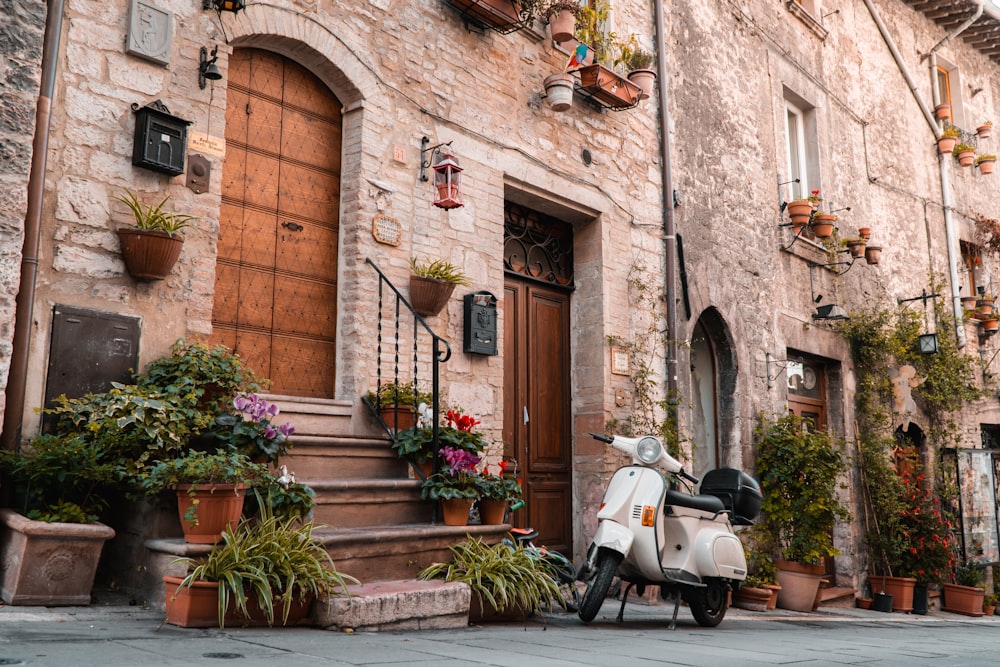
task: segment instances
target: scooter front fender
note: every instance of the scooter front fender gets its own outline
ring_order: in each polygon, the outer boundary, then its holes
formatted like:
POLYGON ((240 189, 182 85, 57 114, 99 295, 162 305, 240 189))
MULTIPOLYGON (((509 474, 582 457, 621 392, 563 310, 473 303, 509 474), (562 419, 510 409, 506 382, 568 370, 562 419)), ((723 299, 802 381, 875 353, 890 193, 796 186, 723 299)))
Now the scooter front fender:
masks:
POLYGON ((610 520, 603 520, 599 524, 592 543, 598 548, 607 548, 622 554, 623 558, 629 556, 635 536, 631 530, 620 524, 610 520))

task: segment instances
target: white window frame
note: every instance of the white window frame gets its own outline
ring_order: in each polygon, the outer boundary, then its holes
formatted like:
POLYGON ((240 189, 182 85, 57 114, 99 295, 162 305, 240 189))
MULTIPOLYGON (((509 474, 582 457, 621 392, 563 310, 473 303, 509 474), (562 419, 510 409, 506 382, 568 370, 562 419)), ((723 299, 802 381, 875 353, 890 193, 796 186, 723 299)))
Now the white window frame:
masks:
POLYGON ((786 166, 789 180, 799 179, 799 183, 791 183, 792 199, 800 199, 806 197, 811 189, 806 148, 805 115, 797 106, 786 100, 785 105, 785 130, 786 166))

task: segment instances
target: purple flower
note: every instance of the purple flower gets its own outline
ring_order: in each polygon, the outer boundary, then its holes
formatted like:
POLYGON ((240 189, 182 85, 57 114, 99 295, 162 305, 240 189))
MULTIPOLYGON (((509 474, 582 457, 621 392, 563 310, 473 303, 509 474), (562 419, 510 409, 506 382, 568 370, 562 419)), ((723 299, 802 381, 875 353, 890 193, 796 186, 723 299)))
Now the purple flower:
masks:
POLYGON ((251 403, 245 396, 240 395, 235 398, 233 402, 235 409, 241 412, 251 403))
POLYGON ((272 426, 268 425, 265 430, 264 437, 269 440, 274 439, 278 435, 278 431, 273 428, 272 426))
POLYGON ((291 435, 295 432, 295 428, 289 421, 279 426, 279 430, 281 434, 287 437, 291 435))
POLYGON ((450 468, 450 472, 453 476, 463 473, 473 472, 476 466, 480 462, 480 457, 476 456, 465 450, 451 447, 442 447, 440 453, 450 468))
POLYGON ((277 416, 279 413, 279 409, 277 405, 273 404, 267 405, 266 401, 261 401, 267 406, 266 413, 270 416, 277 416))

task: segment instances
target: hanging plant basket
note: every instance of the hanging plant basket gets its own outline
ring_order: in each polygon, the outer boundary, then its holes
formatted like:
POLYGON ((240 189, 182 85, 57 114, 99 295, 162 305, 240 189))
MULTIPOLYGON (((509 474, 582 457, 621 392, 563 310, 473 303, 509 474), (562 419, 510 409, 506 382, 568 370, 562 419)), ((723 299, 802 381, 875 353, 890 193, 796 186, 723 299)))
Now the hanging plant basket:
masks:
POLYGON ((628 109, 636 106, 640 98, 641 90, 639 86, 614 71, 600 64, 594 64, 575 70, 579 73, 581 90, 601 106, 614 110, 628 109))
POLYGON ((975 162, 975 152, 972 150, 965 150, 960 152, 956 156, 960 166, 964 167, 968 167, 972 166, 975 162))
POLYGON ((880 257, 882 249, 882 246, 877 246, 867 245, 865 251, 865 256, 866 262, 870 265, 878 265, 880 261, 880 257))
POLYGON ((990 138, 992 130, 992 125, 980 125, 976 130, 977 136, 982 139, 990 138))
POLYGON ((847 248, 852 258, 856 259, 864 257, 866 245, 864 240, 858 241, 851 241, 847 243, 847 248))
POLYGON ((993 174, 995 165, 995 160, 991 159, 980 159, 977 163, 979 167, 981 174, 987 175, 988 174, 993 174))
POLYGON ((957 137, 948 136, 939 137, 937 144, 940 153, 945 154, 951 153, 957 142, 957 137))
POLYGON ((545 78, 543 83, 546 91, 546 96, 553 111, 561 112, 567 110, 572 107, 574 88, 574 81, 571 75, 564 73, 556 73, 545 78))
POLYGON ((127 271, 135 280, 160 280, 167 277, 180 255, 184 239, 178 235, 172 235, 166 232, 133 228, 122 228, 117 230, 127 271))
POLYGON ((410 301, 415 311, 422 316, 436 316, 445 307, 455 288, 455 284, 446 281, 432 278, 410 275, 410 301))
POLYGON ((951 120, 951 104, 942 103, 935 106, 935 112, 937 119, 942 120, 951 120))
POLYGON ((640 87, 640 99, 647 99, 652 95, 656 77, 656 71, 649 69, 639 69, 628 72, 628 79, 640 87))

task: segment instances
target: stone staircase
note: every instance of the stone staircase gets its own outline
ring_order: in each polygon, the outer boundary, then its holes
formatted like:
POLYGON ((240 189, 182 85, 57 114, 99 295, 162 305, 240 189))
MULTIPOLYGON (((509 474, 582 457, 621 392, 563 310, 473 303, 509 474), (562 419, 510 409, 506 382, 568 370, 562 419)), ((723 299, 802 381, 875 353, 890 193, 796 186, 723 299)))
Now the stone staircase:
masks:
POLYGON ((293 449, 280 460, 298 481, 309 485, 318 493, 314 510, 315 535, 324 545, 340 572, 357 578, 362 584, 352 588, 352 599, 336 599, 318 615, 317 622, 329 628, 380 629, 463 627, 467 624, 468 587, 415 581, 417 573, 429 564, 451 559, 449 548, 471 534, 491 541, 500 540, 509 526, 448 526, 432 524, 432 504, 419 496, 420 482, 410 473, 408 463, 399 460, 390 446, 390 439, 363 405, 344 401, 304 399, 295 397, 269 396, 281 408, 281 419, 294 423, 293 449))

